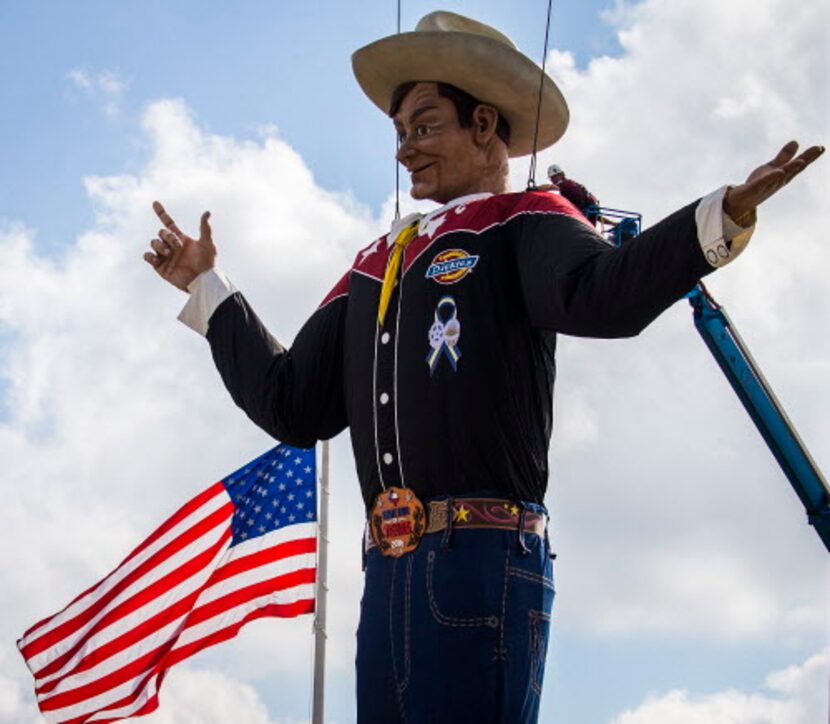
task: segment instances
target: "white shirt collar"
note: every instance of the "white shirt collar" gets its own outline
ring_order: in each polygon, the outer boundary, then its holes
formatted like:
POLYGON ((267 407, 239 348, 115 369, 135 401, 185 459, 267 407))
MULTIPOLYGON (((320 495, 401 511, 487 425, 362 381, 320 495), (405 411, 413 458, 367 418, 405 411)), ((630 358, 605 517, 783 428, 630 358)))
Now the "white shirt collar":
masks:
POLYGON ((424 227, 434 218, 452 208, 475 201, 490 197, 494 194, 487 192, 481 192, 472 194, 465 195, 452 200, 444 205, 426 214, 414 213, 408 215, 398 220, 393 220, 389 234, 389 243, 391 244, 397 236, 400 231, 414 221, 419 220, 419 234, 424 233, 424 227))
POLYGON ((429 223, 432 219, 452 208, 492 196, 493 194, 489 192, 482 192, 465 195, 452 200, 444 205, 428 213, 421 217, 419 227, 419 233, 423 233, 425 224, 429 223))

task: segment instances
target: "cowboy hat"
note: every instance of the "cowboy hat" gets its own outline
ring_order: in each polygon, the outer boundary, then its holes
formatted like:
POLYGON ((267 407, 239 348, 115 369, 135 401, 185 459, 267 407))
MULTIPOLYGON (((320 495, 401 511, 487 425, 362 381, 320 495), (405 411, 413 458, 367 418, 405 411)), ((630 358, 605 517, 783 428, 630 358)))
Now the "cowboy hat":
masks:
POLYGON ((435 11, 425 16, 418 22, 415 31, 389 36, 362 47, 352 55, 352 65, 358 83, 373 103, 385 113, 389 113, 392 94, 399 85, 409 81, 444 82, 453 85, 498 110, 510 124, 509 156, 516 157, 532 153, 541 78, 542 94, 537 149, 543 149, 553 144, 563 135, 568 124, 569 114, 566 102, 553 80, 532 61, 520 52, 509 38, 490 26, 451 12, 435 11))

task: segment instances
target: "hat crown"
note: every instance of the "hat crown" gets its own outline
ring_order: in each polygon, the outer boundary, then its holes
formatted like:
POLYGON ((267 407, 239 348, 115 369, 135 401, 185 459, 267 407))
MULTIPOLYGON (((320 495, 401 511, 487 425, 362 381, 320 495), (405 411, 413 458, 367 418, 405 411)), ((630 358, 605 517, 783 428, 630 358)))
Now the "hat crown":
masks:
POLYGON ((494 28, 476 20, 447 11, 434 11, 421 18, 415 28, 415 32, 459 32, 475 34, 495 40, 515 50, 519 50, 511 39, 494 28))

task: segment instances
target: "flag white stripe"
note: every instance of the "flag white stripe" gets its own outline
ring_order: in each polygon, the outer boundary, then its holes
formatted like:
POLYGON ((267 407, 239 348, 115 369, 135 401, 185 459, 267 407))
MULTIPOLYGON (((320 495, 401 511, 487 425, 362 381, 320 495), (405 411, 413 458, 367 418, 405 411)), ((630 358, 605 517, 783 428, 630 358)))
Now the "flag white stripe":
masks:
POLYGON ((31 671, 51 671, 35 681, 36 687, 50 689, 37 696, 47 722, 58 724, 79 720, 98 722, 134 716, 142 710, 156 708, 160 675, 170 666, 221 640, 234 637, 246 622, 264 616, 294 616, 314 608, 316 557, 316 521, 306 521, 306 513, 313 514, 314 476, 288 481, 305 455, 310 474, 315 461, 305 452, 279 446, 225 481, 210 485, 175 512, 109 574, 58 613, 32 627, 18 643, 31 671), (266 532, 276 520, 270 512, 288 509, 301 520, 279 530, 266 532), (252 537, 233 546, 229 536, 237 512, 243 527, 252 537))
POLYGON ((315 568, 316 556, 312 553, 304 553, 292 556, 244 571, 209 587, 199 596, 194 606, 194 610, 210 602, 218 599, 236 590, 244 588, 249 585, 262 582, 299 569, 315 568))
POLYGON ((194 626, 186 627, 180 636, 172 650, 175 651, 196 641, 200 640, 241 620, 252 611, 271 604, 287 605, 301 600, 314 598, 314 584, 301 584, 284 590, 274 591, 254 599, 247 600, 232 608, 226 610, 194 626))
MULTIPOLYGON (((36 687, 55 679, 65 676, 90 652, 98 649, 151 618, 177 601, 201 589, 206 583, 213 571, 214 563, 210 567, 197 569, 193 575, 163 595, 153 599, 146 604, 97 632, 87 640, 82 648, 77 652, 56 672, 47 676, 36 678, 36 687)), ((214 561, 227 554, 227 543, 217 554, 214 561)))
POLYGON ((307 522, 309 523, 294 524, 273 530, 266 534, 234 544, 230 552, 229 561, 237 559, 283 543, 303 538, 316 538, 316 522, 307 522))
MULTIPOLYGON (((264 606, 275 603, 288 604, 303 600, 313 600, 315 587, 311 584, 303 584, 292 588, 267 594, 244 603, 194 627, 183 631, 172 651, 207 637, 242 620, 250 613, 264 606), (217 619, 222 624, 216 625, 217 619)), ((131 680, 76 704, 47 713, 47 717, 50 722, 60 722, 72 719, 92 711, 96 711, 130 694, 136 681, 131 680)), ((125 713, 117 712, 99 712, 92 720, 124 716, 139 709, 155 692, 155 677, 153 675, 137 701, 124 707, 125 713)))
MULTIPOLYGON (((101 714, 98 718, 108 718, 111 714, 103 715, 107 706, 133 693, 136 685, 136 680, 130 680, 99 694, 72 705, 45 713, 50 722, 62 722, 94 712, 101 714)), ((157 677, 153 676, 149 679, 152 681, 157 677)), ((147 690, 146 685, 141 695, 147 690)))
POLYGON ((174 621, 150 633, 146 637, 120 652, 117 656, 112 657, 89 669, 76 674, 66 676, 55 689, 38 699, 46 705, 53 696, 67 693, 93 682, 119 669, 140 657, 157 648, 174 637, 183 626, 188 614, 186 613, 174 621))
POLYGON ((36 640, 88 608, 89 604, 99 599, 151 557, 168 545, 185 531, 198 524, 199 520, 207 517, 231 501, 223 487, 211 498, 146 548, 138 553, 135 557, 113 571, 88 593, 65 609, 45 621, 21 640, 20 646, 24 646, 36 640))
MULTIPOLYGON (((116 596, 91 619, 80 627, 72 630, 62 639, 43 651, 30 657, 29 664, 31 671, 37 672, 70 649, 77 641, 97 625, 109 612, 135 595, 153 586, 156 581, 185 564, 191 559, 217 543, 227 531, 227 525, 219 525, 207 531, 201 536, 166 560, 160 565, 147 571, 143 576, 132 583, 116 596)), ((224 550, 229 545, 229 541, 223 546, 224 550)), ((204 573, 200 570, 194 573, 204 573)))
MULTIPOLYGON (((117 621, 92 637, 84 646, 60 671, 37 681, 37 686, 63 676, 63 681, 41 699, 44 703, 57 694, 69 691, 116 671, 137 657, 138 653, 145 653, 163 643, 161 631, 174 633, 176 626, 167 625, 93 667, 73 675, 72 670, 86 655, 138 625, 181 598, 203 586, 214 570, 219 570, 231 560, 241 560, 264 547, 260 544, 248 546, 244 556, 239 556, 235 548, 222 550, 216 557, 219 562, 199 571, 188 580, 124 618, 117 621)), ((198 597, 191 610, 196 611, 202 606, 223 596, 257 582, 261 582, 292 571, 305 568, 313 569, 316 562, 315 554, 303 553, 259 566, 224 580, 208 588, 198 597)), ((261 537, 269 539, 273 546, 292 540, 283 528, 261 537)), ((313 533, 314 524, 306 525, 305 532, 313 533)))
MULTIPOLYGON (((164 642, 162 640, 148 646, 159 636, 158 631, 169 630, 172 636, 176 633, 176 628, 171 629, 169 624, 148 633, 146 637, 122 650, 91 668, 75 674, 72 671, 85 656, 150 618, 179 600, 203 587, 214 568, 213 564, 208 567, 198 569, 195 574, 165 595, 155 599, 128 616, 115 622, 91 638, 60 671, 54 675, 37 680, 37 687, 56 678, 65 677, 62 682, 41 699, 45 701, 59 692, 68 691, 117 670, 139 656, 139 652, 145 653, 164 642)), ((192 612, 192 608, 177 618, 175 622, 180 622, 192 612)), ((226 551, 220 551, 214 560, 219 560, 226 551)))

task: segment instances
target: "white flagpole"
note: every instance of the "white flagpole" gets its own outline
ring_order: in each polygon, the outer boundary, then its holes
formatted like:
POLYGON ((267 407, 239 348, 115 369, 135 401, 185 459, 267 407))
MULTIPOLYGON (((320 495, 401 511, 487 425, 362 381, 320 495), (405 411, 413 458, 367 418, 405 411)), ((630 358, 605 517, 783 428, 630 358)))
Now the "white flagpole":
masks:
POLYGON ((314 629, 315 635, 312 724, 323 724, 324 716, 325 665, 326 627, 326 605, 328 588, 327 569, 329 482, 329 441, 322 441, 322 468, 321 472, 318 529, 318 558, 314 629))

